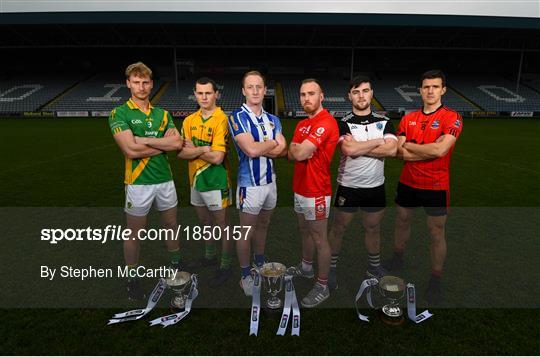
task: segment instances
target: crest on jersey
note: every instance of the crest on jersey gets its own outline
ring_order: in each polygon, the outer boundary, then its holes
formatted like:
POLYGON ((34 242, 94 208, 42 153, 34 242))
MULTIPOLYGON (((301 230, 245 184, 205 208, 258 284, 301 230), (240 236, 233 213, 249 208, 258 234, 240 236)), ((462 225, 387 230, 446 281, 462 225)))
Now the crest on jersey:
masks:
POLYGON ((317 213, 321 213, 325 211, 325 205, 321 203, 317 205, 316 208, 317 213))
POLYGON ((148 128, 152 128, 153 123, 153 119, 149 117, 148 116, 145 120, 146 124, 148 128))
POLYGON ((439 128, 440 122, 439 124, 439 120, 434 120, 432 124, 431 123, 431 128, 434 129, 435 129, 439 128))
POLYGON ((269 125, 271 129, 274 129, 275 128, 275 124, 273 122, 269 122, 269 125))
POLYGON ((319 127, 318 129, 317 127, 316 134, 317 136, 321 136, 325 131, 325 128, 323 127, 319 127))
POLYGON ((383 127, 382 123, 378 122, 376 123, 376 127, 378 130, 382 130, 383 128, 383 127))
POLYGON ((460 121, 459 119, 455 121, 454 126, 458 128, 461 126, 461 119, 460 121))

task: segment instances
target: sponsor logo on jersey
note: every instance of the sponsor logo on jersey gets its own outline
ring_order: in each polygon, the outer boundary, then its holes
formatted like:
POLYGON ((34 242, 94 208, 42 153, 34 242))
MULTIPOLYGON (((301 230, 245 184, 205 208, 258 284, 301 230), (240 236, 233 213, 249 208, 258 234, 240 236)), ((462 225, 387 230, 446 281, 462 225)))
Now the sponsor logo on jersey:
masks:
POLYGON ((308 134, 311 128, 311 125, 310 125, 306 127, 301 127, 299 130, 299 132, 305 135, 308 134))
POLYGON ((142 121, 138 119, 135 119, 130 121, 132 122, 130 123, 135 124, 142 124, 142 121))
POLYGON ((154 137, 158 135, 158 131, 145 131, 145 136, 150 137, 154 137))
POLYGON ((378 130, 382 130, 383 128, 383 127, 382 123, 378 122, 376 123, 376 127, 378 130))
POLYGON ((415 126, 417 124, 416 121, 411 121, 410 123, 409 121, 409 126, 415 126))
POLYGON ((440 124, 439 121, 440 120, 434 120, 431 125, 431 128, 434 129, 438 129, 440 124))
POLYGON ((356 129, 359 127, 357 125, 353 124, 349 127, 353 130, 356 129))

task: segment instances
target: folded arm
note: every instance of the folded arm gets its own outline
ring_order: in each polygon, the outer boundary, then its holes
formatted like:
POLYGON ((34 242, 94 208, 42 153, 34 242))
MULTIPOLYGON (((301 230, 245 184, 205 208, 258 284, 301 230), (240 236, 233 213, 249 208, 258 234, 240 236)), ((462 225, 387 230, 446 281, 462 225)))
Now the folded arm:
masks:
POLYGON ((294 161, 303 161, 308 159, 312 157, 314 152, 317 150, 317 146, 307 139, 306 139, 301 143, 292 143, 289 145, 288 156, 289 160, 294 161))
POLYGON ((183 141, 177 129, 175 128, 171 128, 166 131, 165 135, 161 138, 143 137, 135 137, 135 141, 140 144, 147 145, 162 151, 169 151, 182 150, 183 141))
POLYGON ((253 158, 264 156, 278 146, 280 146, 276 140, 269 140, 262 142, 256 142, 253 137, 250 133, 242 133, 235 136, 235 140, 241 149, 248 157, 253 158))
POLYGON ((116 142, 126 157, 130 159, 137 159, 154 156, 161 154, 163 151, 147 145, 138 143, 136 141, 131 130, 124 130, 120 132, 115 134, 114 138, 116 142))
POLYGON ((398 143, 397 139, 392 136, 382 140, 384 140, 384 144, 381 145, 369 151, 366 155, 372 157, 377 158, 394 157, 397 151, 398 143))
POLYGON ((438 138, 435 142, 427 144, 418 144, 410 142, 404 143, 403 148, 409 152, 425 160, 429 160, 438 158, 442 157, 447 154, 452 147, 456 143, 456 138, 452 135, 447 134, 438 138))

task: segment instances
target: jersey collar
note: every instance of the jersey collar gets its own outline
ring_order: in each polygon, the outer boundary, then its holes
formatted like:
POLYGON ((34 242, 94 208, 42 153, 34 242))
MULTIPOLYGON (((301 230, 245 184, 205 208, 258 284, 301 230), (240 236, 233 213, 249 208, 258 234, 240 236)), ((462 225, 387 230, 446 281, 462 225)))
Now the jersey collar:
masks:
POLYGON ((243 109, 249 113, 253 114, 255 117, 259 117, 259 118, 263 116, 267 113, 263 107, 261 107, 261 114, 262 115, 258 116, 248 107, 246 103, 245 102, 242 106, 243 109))
POLYGON ((153 108, 154 108, 150 101, 149 104, 148 112, 144 112, 141 108, 139 108, 135 102, 134 102, 131 97, 126 103, 130 109, 134 110, 138 110, 148 115, 153 108))
POLYGON ((422 114, 426 116, 428 116, 434 114, 440 110, 440 109, 444 107, 444 105, 442 102, 441 104, 435 111, 428 113, 426 113, 425 114, 423 106, 421 109, 422 114))

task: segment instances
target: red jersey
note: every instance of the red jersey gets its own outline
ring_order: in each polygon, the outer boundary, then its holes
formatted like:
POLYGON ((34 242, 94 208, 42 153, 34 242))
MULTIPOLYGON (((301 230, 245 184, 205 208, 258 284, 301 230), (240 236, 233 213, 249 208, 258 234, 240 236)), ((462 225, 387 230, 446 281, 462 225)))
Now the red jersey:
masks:
POLYGON ((311 158, 303 161, 296 161, 294 165, 293 188, 294 192, 305 197, 315 197, 332 195, 331 179, 330 172, 330 165, 339 137, 339 132, 337 121, 327 110, 323 110, 314 117, 302 120, 297 125, 291 142, 300 144, 307 139, 317 147, 311 158))
MULTIPOLYGON (((456 112, 444 106, 440 106, 436 111, 429 114, 424 114, 422 110, 415 111, 404 116, 399 125, 397 132, 397 136, 406 136, 406 142, 411 142, 419 144, 428 144, 434 142, 443 135, 452 135, 458 138, 462 130, 463 121, 460 115, 456 112)), ((406 161, 400 176, 400 182, 414 188, 432 190, 449 190, 449 166, 450 160, 454 147, 452 147, 445 156, 425 161, 406 161)))

